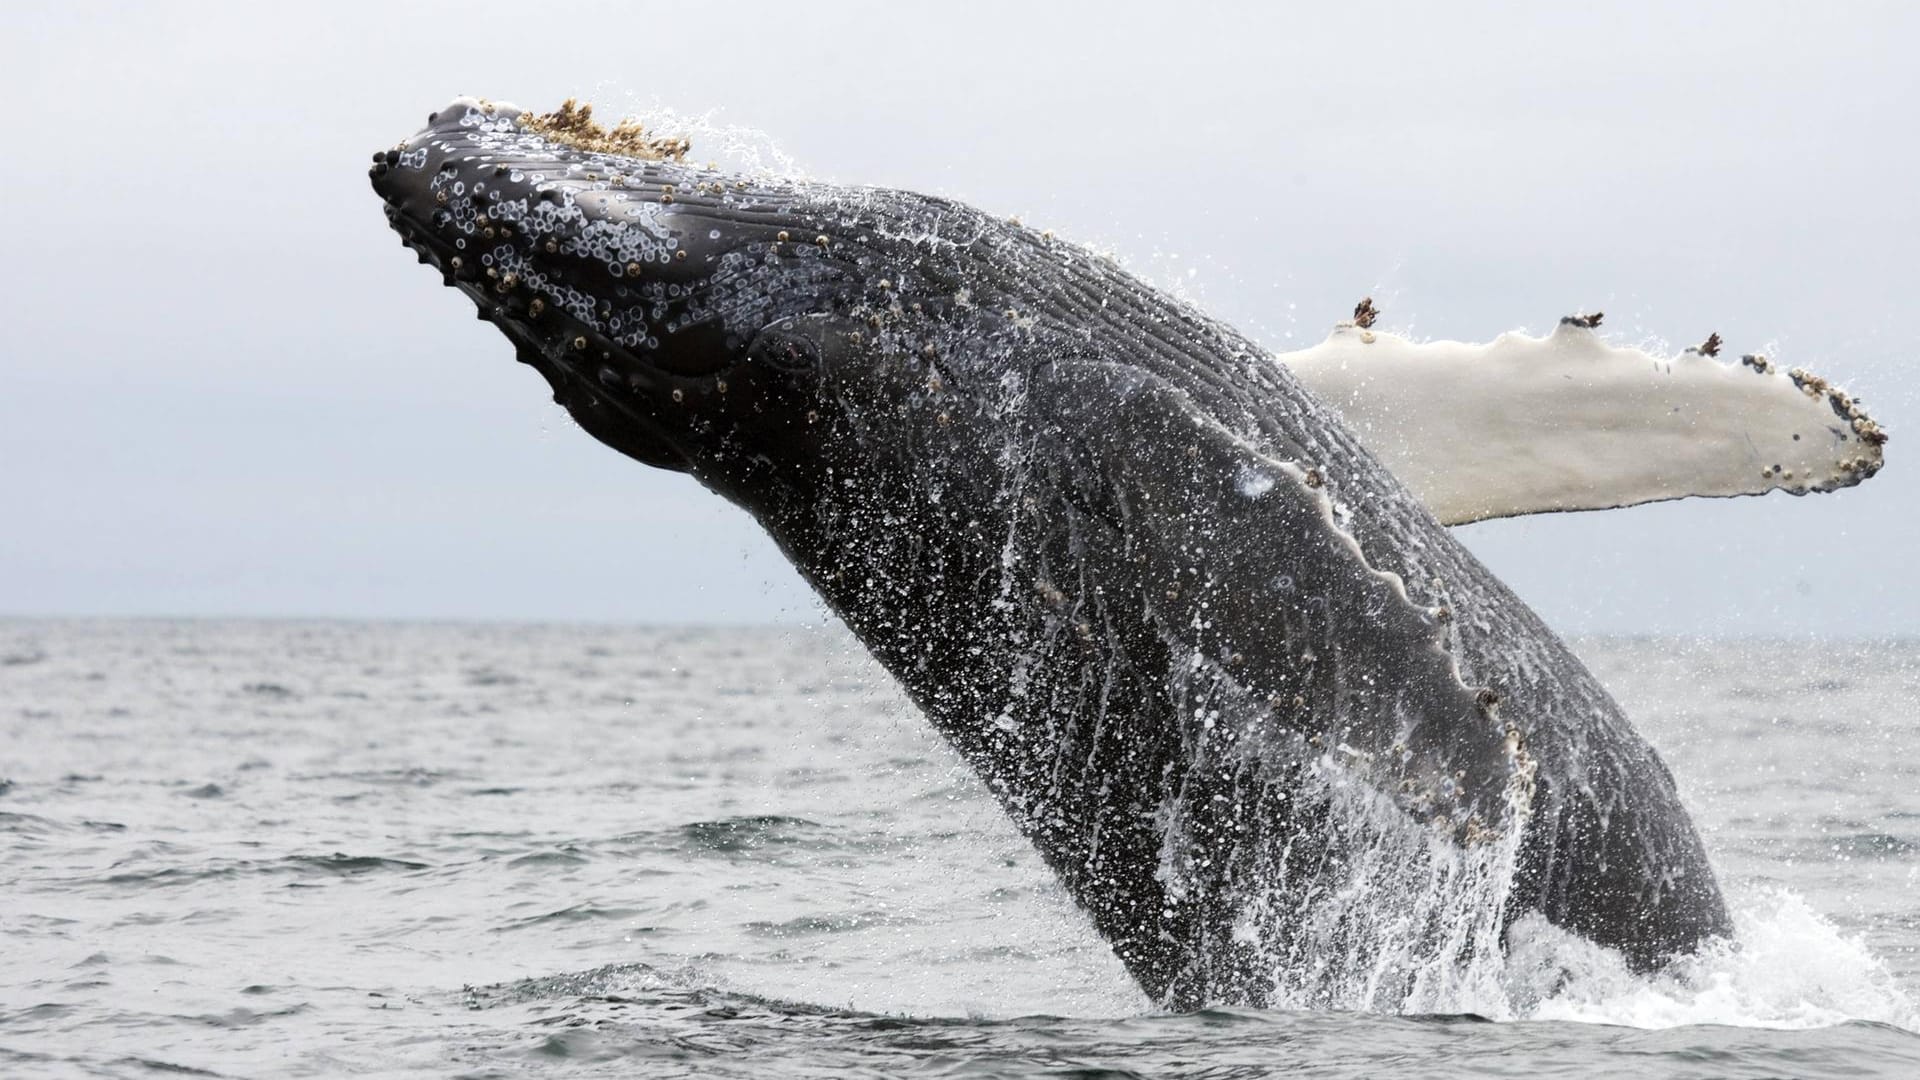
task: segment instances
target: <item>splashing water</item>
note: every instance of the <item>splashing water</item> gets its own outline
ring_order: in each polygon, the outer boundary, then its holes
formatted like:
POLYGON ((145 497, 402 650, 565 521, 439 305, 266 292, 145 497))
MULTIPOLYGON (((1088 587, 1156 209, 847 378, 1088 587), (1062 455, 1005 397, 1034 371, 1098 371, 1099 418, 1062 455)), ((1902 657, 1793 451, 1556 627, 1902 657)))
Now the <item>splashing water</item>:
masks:
MULTIPOLYGON (((1275 1008, 1360 1010, 1411 1015, 1470 1014, 1502 1021, 1568 1021, 1658 1029, 1701 1024, 1800 1030, 1866 1020, 1920 1033, 1920 1008, 1864 942, 1846 934, 1791 890, 1761 887, 1731 896, 1736 932, 1651 974, 1633 972, 1622 955, 1554 926, 1535 914, 1522 915, 1503 936, 1500 923, 1518 843, 1510 842, 1465 851, 1406 825, 1390 808, 1374 806, 1372 813, 1353 810, 1329 822, 1343 834, 1332 846, 1352 853, 1310 896, 1313 912, 1289 949, 1271 956, 1275 1008)), ((1261 939, 1251 925, 1267 915, 1271 894, 1252 894, 1245 900, 1246 941, 1261 939)))
POLYGON ((630 116, 641 119, 653 134, 687 138, 693 144, 686 160, 715 163, 724 169, 756 177, 775 177, 796 181, 824 179, 810 172, 796 156, 783 147, 769 132, 751 126, 724 122, 715 111, 691 113, 630 89, 603 83, 591 97, 604 102, 607 119, 630 116))
POLYGON ((1501 1018, 1574 1021, 1657 1028, 1704 1024, 1804 1029, 1864 1019, 1920 1032, 1920 1009, 1863 942, 1845 935, 1791 891, 1768 888, 1733 897, 1736 933, 1732 940, 1717 942, 1653 975, 1630 973, 1620 957, 1531 917, 1517 921, 1509 940, 1507 997, 1512 1009, 1501 1018))

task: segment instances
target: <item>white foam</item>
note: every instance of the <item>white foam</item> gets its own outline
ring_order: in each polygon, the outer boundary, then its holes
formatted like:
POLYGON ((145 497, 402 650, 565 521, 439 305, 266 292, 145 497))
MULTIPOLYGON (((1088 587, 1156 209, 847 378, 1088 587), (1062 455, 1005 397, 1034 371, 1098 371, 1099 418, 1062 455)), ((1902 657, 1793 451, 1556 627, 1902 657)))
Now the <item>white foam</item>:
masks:
POLYGON ((1783 890, 1759 890, 1733 899, 1736 930, 1733 940, 1718 942, 1650 977, 1632 974, 1619 954, 1596 946, 1529 916, 1510 928, 1505 1001, 1498 1004, 1501 1019, 1560 1020, 1654 1028, 1704 1024, 1791 1029, 1827 1026, 1855 1020, 1874 1021, 1920 1032, 1920 1009, 1863 942, 1841 931, 1796 894, 1783 890))

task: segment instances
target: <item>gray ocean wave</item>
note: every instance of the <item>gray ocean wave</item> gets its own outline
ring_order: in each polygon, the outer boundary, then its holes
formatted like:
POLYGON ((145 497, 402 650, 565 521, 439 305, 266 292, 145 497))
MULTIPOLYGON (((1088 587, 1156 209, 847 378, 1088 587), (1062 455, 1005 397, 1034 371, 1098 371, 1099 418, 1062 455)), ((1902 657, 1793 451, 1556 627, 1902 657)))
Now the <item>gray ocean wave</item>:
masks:
POLYGON ((1540 929, 1517 945, 1497 995, 1437 1016, 1231 1010, 1155 1015, 989 796, 845 635, 836 631, 332 622, 0 620, 0 914, 0 1073, 22 1077, 84 1075, 1053 1076, 1908 1076, 1919 1075, 1920 793, 1913 736, 1920 642, 1587 640, 1577 646, 1672 765, 1740 913, 1739 942, 1647 980, 1540 929))

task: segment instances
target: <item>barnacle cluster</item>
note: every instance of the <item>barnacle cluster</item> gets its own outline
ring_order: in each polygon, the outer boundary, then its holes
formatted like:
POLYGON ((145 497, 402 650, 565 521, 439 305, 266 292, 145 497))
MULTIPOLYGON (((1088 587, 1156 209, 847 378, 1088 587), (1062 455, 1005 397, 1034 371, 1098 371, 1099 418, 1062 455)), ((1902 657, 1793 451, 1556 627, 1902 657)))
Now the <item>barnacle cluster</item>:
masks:
POLYGON ((682 161, 692 146, 685 137, 666 137, 652 134, 636 119, 626 117, 610 129, 593 119, 593 105, 568 98, 557 110, 542 114, 524 114, 518 119, 522 127, 547 139, 590 152, 640 159, 682 161))
MULTIPOLYGON (((1858 402, 1845 391, 1830 384, 1826 379, 1800 368, 1793 368, 1787 374, 1796 387, 1811 398, 1818 399, 1825 398, 1835 415, 1847 424, 1861 441, 1875 447, 1881 446, 1888 441, 1888 435, 1883 428, 1863 411, 1858 402)), ((1843 468, 1856 471, 1849 462, 1842 462, 1843 468)))

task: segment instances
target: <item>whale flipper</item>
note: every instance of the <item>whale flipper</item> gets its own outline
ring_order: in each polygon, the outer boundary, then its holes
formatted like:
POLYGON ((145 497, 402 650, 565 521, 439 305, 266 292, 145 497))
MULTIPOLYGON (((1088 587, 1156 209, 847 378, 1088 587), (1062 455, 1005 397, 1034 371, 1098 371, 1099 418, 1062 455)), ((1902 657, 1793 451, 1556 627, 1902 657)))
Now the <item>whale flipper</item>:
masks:
POLYGON ((1850 487, 1879 471, 1885 434, 1845 392, 1798 368, 1784 373, 1760 356, 1722 363, 1717 336, 1672 358, 1607 344, 1592 331, 1598 316, 1571 317, 1544 338, 1509 332, 1486 344, 1440 341, 1421 343, 1371 329, 1372 305, 1362 304, 1355 322, 1342 324, 1321 344, 1278 357, 1308 388, 1339 410, 1375 456, 1410 487, 1445 525, 1553 511, 1601 509, 1695 496, 1724 497, 1781 489, 1796 494, 1850 487))

